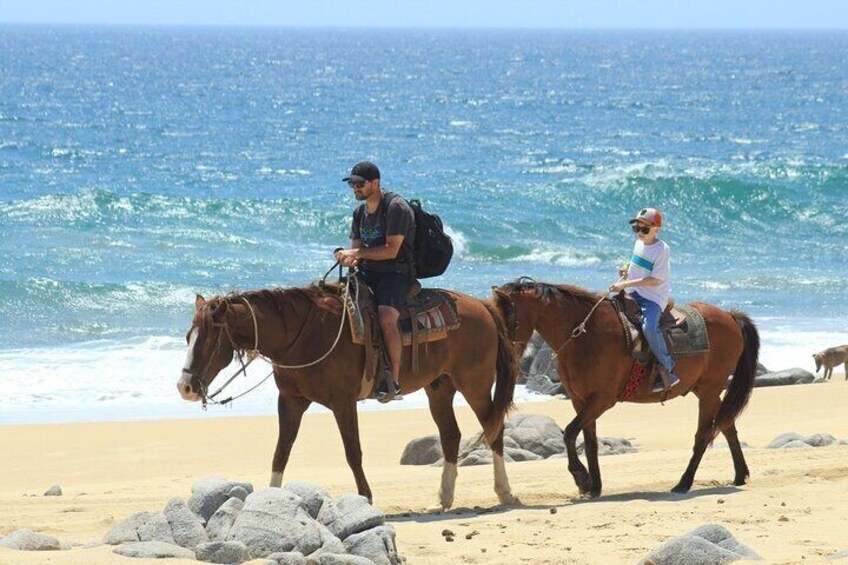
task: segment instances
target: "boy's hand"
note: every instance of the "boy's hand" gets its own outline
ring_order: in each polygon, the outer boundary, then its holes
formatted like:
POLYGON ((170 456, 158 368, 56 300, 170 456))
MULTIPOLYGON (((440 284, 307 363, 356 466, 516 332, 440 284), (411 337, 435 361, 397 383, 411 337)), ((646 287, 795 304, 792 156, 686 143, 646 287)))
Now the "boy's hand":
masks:
POLYGON ((626 288, 626 284, 622 281, 618 281, 620 282, 613 283, 609 288, 609 292, 617 293, 626 288))

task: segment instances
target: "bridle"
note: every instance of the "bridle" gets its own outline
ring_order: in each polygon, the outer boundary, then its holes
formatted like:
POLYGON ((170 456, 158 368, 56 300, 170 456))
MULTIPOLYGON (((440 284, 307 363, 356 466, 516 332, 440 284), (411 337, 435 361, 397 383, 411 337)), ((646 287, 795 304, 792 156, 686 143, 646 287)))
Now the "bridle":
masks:
MULTIPOLYGON (((254 330, 254 344, 252 349, 244 350, 237 346, 233 337, 226 319, 220 322, 213 322, 211 326, 220 328, 216 341, 215 349, 210 353, 209 358, 200 373, 191 369, 183 368, 183 373, 191 376, 192 382, 196 381, 201 397, 203 409, 209 404, 224 405, 251 392, 257 388, 272 376, 276 369, 289 370, 295 370, 307 368, 323 362, 335 349, 340 341, 347 315, 347 310, 343 303, 341 318, 338 331, 333 343, 327 351, 320 357, 307 363, 292 365, 287 365, 275 362, 259 351, 259 335, 258 320, 250 302, 245 296, 241 295, 236 297, 244 303, 250 315, 254 330), (242 366, 214 393, 209 394, 207 385, 201 377, 205 373, 214 354, 221 347, 221 338, 225 333, 234 351, 239 353, 238 358, 242 366), (247 367, 258 357, 263 358, 272 365, 272 370, 254 386, 236 396, 232 396, 220 401, 214 399, 241 374, 246 372, 247 367), (247 363, 243 361, 242 352, 247 354, 247 363)), ((297 343, 305 329, 315 303, 311 301, 303 322, 291 343, 284 348, 284 353, 291 350, 297 343)), ((350 280, 341 289, 342 296, 347 293, 350 280)))
MULTIPOLYGON (((556 358, 563 349, 573 340, 588 332, 586 325, 589 320, 601 303, 608 299, 607 295, 604 295, 595 303, 586 316, 570 333, 569 337, 555 350, 552 352, 551 361, 556 358)), ((519 329, 516 301, 514 297, 516 290, 509 294, 512 304, 509 319, 505 321, 509 324, 507 328, 512 336, 516 336, 519 329)), ((538 293, 540 284, 528 277, 521 277, 517 282, 522 285, 529 283, 533 283, 538 293)), ((523 341, 513 340, 514 345, 526 346, 529 341, 523 341)), ((522 288, 517 291, 519 293, 528 289, 522 288)))

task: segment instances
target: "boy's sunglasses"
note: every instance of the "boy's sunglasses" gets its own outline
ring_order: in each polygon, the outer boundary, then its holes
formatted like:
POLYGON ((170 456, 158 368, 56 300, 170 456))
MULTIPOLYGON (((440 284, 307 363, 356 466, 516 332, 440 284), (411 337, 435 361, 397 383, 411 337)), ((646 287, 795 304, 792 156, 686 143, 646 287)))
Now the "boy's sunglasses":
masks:
POLYGON ((650 232, 651 228, 650 226, 643 226, 636 224, 634 224, 631 226, 634 233, 641 233, 646 235, 650 232))
POLYGON ((348 183, 349 187, 359 189, 363 188, 366 183, 365 181, 348 181, 348 183))

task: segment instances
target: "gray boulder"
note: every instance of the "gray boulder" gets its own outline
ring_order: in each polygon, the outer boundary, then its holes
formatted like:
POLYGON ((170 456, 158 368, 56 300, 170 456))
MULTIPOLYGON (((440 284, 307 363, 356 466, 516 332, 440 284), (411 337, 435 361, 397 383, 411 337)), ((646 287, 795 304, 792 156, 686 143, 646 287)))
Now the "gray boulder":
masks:
POLYGON ((439 462, 443 458, 443 454, 439 437, 438 435, 430 435, 414 439, 407 444, 401 456, 400 465, 427 465, 439 462))
POLYGON ((670 540, 654 550, 638 563, 645 565, 721 565, 743 559, 762 559, 757 554, 740 542, 723 526, 716 524, 702 526, 688 533, 670 540))
POLYGON ((61 488, 60 485, 52 485, 44 494, 43 496, 62 496, 63 493, 61 488))
MULTIPOLYGON (((624 438, 604 437, 598 438, 598 452, 599 456, 616 455, 620 454, 637 452, 639 450, 630 441, 624 438)), ((585 440, 581 434, 576 443, 576 447, 579 454, 585 453, 585 440)))
POLYGON ((213 563, 226 565, 237 564, 250 560, 250 553, 246 545, 238 541, 215 541, 198 544, 195 550, 197 560, 213 563))
POLYGON ((324 553, 314 558, 310 557, 306 560, 307 565, 374 565, 372 561, 366 558, 359 556, 347 554, 336 554, 324 553))
POLYGON ((331 498, 329 494, 323 489, 315 485, 298 481, 292 481, 283 486, 283 488, 299 496, 302 500, 304 506, 312 518, 316 518, 321 508, 326 500, 331 498))
POLYGON ((848 549, 847 549, 840 551, 832 555, 827 558, 828 561, 833 561, 845 559, 848 559, 848 549))
POLYGON ((543 376, 551 382, 559 382, 557 370, 557 361, 553 356, 553 351, 544 341, 534 356, 528 371, 528 382, 530 376, 535 375, 543 376))
POLYGON ((206 526, 206 530, 209 540, 214 541, 222 541, 227 539, 234 523, 238 515, 244 507, 244 502, 237 497, 230 497, 209 519, 206 526))
POLYGON ((195 559, 195 553, 188 549, 172 544, 162 542, 150 541, 125 543, 115 548, 112 552, 127 557, 138 558, 157 559, 170 558, 195 559))
POLYGON ((163 512, 170 526, 173 538, 177 545, 190 549, 194 549, 198 544, 208 542, 209 538, 197 515, 192 512, 184 501, 178 498, 172 498, 167 504, 163 512))
POLYGON ((504 459, 512 462, 531 461, 544 459, 542 456, 525 449, 513 447, 504 447, 504 459))
POLYGON ((273 553, 297 551, 305 555, 311 554, 322 546, 320 531, 304 506, 301 497, 283 488, 269 487, 257 491, 249 495, 230 532, 228 539, 242 541, 250 550, 253 557, 264 557, 273 553))
POLYGON ((317 522, 312 523, 319 529, 319 542, 321 543, 321 547, 307 556, 307 560, 314 558, 324 553, 337 554, 346 553, 345 547, 342 541, 338 538, 325 526, 317 522))
POLYGON ((383 525, 360 533, 351 535, 345 539, 344 544, 347 553, 367 558, 377 565, 397 565, 402 562, 397 552, 395 530, 391 525, 383 525))
POLYGON ((320 523, 328 527, 333 534, 343 541, 350 535, 376 527, 384 523, 384 515, 380 510, 370 505, 365 497, 355 494, 345 494, 334 500, 330 499, 322 506, 317 518, 320 523))
POLYGON ((541 394, 554 396, 560 394, 566 395, 565 389, 560 381, 551 381, 547 375, 543 374, 530 374, 527 379, 526 384, 526 388, 531 391, 541 394))
POLYGON ((831 435, 826 433, 820 434, 815 434, 805 437, 793 432, 789 432, 780 435, 769 443, 766 448, 796 448, 819 447, 837 444, 843 445, 848 444, 847 440, 840 440, 831 435))
POLYGON ((521 448, 532 452, 544 458, 566 451, 562 435, 562 431, 553 419, 547 416, 528 414, 518 414, 505 422, 504 435, 515 441, 521 448))
POLYGON ((771 386, 779 386, 799 384, 807 384, 815 381, 815 376, 810 372, 800 368, 794 368, 786 370, 766 373, 755 377, 754 387, 771 386))
POLYGON ((160 542, 168 544, 175 544, 170 525, 163 512, 149 512, 145 511, 135 513, 111 528, 103 538, 103 543, 111 545, 117 545, 130 542, 160 542))
POLYGON ((49 535, 33 531, 29 529, 21 529, 10 533, 0 540, 0 547, 25 551, 51 551, 60 549, 60 543, 58 539, 49 535))
POLYGON ((191 496, 188 501, 188 507, 201 518, 203 526, 217 509, 232 496, 239 498, 246 497, 243 493, 253 493, 253 487, 250 483, 229 481, 218 476, 211 476, 200 479, 193 484, 191 496))
POLYGON ((267 559, 274 562, 278 565, 306 565, 306 558, 302 553, 296 552, 277 552, 267 556, 267 559))
POLYGON ((517 378, 517 384, 524 384, 530 373, 530 369, 537 353, 542 347, 548 347, 538 332, 534 331, 531 336, 523 353, 519 365, 519 374, 517 378))

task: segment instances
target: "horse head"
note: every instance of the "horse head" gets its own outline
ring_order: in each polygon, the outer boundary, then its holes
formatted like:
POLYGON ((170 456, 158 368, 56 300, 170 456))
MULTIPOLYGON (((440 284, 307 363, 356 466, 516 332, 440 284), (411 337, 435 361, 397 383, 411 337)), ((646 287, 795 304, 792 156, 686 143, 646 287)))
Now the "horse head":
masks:
POLYGON ((503 318, 510 338, 516 348, 516 354, 520 356, 523 352, 533 333, 535 324, 535 306, 522 298, 523 294, 531 290, 535 296, 539 291, 539 284, 529 278, 523 277, 514 282, 507 283, 498 287, 492 286, 493 299, 503 318))
POLYGON ((226 298, 216 297, 208 301, 200 295, 196 295, 196 309, 191 326, 186 335, 188 350, 181 376, 177 384, 178 391, 184 400, 197 401, 206 398, 208 387, 220 371, 232 361, 235 350, 227 321, 230 304, 226 298))

